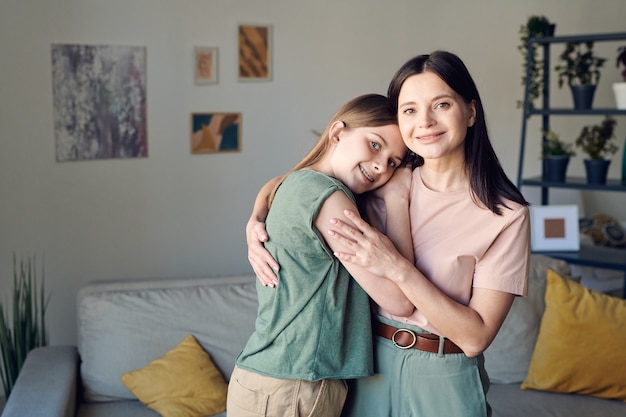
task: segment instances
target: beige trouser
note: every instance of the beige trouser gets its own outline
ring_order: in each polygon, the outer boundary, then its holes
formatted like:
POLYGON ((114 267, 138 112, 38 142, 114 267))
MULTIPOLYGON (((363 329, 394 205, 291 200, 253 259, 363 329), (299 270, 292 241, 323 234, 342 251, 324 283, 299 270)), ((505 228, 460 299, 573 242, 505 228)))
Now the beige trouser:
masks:
POLYGON ((227 401, 227 417, 339 417, 347 395, 347 385, 343 380, 335 379, 326 379, 318 381, 292 380, 264 376, 235 367, 230 379, 227 401))

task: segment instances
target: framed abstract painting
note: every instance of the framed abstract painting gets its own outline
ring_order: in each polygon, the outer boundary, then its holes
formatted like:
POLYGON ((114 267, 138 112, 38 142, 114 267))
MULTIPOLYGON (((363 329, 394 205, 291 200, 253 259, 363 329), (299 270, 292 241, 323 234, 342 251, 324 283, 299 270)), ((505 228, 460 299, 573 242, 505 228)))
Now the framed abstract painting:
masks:
POLYGON ((241 113, 235 112, 216 112, 212 113, 191 113, 191 154, 200 154, 226 152, 237 152, 241 150, 241 123, 242 117, 241 113))

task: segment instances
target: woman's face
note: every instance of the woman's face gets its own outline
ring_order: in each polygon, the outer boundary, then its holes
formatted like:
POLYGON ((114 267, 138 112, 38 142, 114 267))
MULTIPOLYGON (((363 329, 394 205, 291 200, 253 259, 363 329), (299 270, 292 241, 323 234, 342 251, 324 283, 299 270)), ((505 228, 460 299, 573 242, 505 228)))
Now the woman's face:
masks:
POLYGON ((330 168, 328 173, 341 181, 357 195, 377 188, 385 184, 391 177, 396 168, 400 165, 407 151, 397 125, 389 125, 376 127, 342 128, 343 122, 335 122, 339 128, 335 129, 331 128, 331 137, 334 147, 329 159, 330 168))
POLYGON ((402 86, 398 98, 398 120, 401 133, 406 146, 426 160, 453 157, 463 157, 464 150, 463 145, 467 131, 475 122, 475 108, 474 103, 468 104, 436 74, 431 72, 425 72, 408 77, 402 86))

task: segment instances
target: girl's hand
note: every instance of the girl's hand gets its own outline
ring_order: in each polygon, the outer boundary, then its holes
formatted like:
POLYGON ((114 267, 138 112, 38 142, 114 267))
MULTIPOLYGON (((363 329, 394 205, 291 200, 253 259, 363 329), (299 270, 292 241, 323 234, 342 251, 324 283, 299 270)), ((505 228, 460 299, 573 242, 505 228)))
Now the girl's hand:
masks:
POLYGON ((391 240, 361 219, 350 210, 344 210, 346 217, 353 222, 356 228, 349 225, 340 219, 334 218, 330 220, 332 228, 329 232, 330 237, 338 241, 350 250, 350 252, 336 252, 335 255, 342 261, 352 263, 366 269, 372 274, 393 280, 396 275, 395 271, 400 272, 400 268, 412 268, 412 264, 397 251, 391 240))
POLYGON ((278 280, 274 271, 279 271, 279 265, 265 248, 263 243, 269 240, 264 223, 253 217, 248 222, 246 226, 246 238, 248 249, 248 259, 257 277, 262 285, 274 288, 278 284, 278 280))

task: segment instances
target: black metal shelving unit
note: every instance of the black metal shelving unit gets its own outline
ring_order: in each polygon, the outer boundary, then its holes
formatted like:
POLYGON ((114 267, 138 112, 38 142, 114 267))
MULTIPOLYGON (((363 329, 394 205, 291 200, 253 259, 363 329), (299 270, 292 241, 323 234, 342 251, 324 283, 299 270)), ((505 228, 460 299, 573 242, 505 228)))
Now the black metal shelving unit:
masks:
MULTIPOLYGON (((541 176, 525 178, 523 172, 525 154, 527 130, 527 123, 530 117, 537 116, 542 118, 542 131, 548 130, 551 116, 576 116, 605 115, 626 116, 626 110, 621 110, 614 108, 595 108, 587 110, 576 110, 572 108, 550 108, 550 45, 557 43, 580 42, 597 42, 626 40, 626 32, 613 33, 541 37, 528 38, 528 58, 527 62, 531 62, 534 46, 540 46, 543 50, 543 78, 542 105, 541 109, 530 109, 528 81, 525 86, 517 183, 518 187, 527 186, 541 187, 541 205, 549 204, 549 188, 564 188, 597 191, 626 192, 626 184, 620 180, 609 179, 606 185, 592 185, 587 183, 585 178, 573 177, 568 177, 565 182, 556 182, 544 181, 541 176)), ((590 247, 584 246, 577 252, 542 252, 540 253, 578 265, 620 270, 624 272, 624 281, 623 298, 626 298, 626 250, 598 247, 590 247)), ((526 69, 526 80, 529 81, 530 65, 526 69)))

